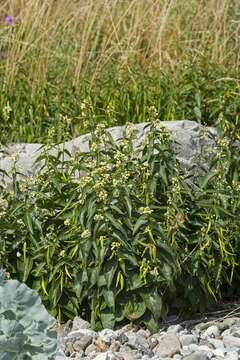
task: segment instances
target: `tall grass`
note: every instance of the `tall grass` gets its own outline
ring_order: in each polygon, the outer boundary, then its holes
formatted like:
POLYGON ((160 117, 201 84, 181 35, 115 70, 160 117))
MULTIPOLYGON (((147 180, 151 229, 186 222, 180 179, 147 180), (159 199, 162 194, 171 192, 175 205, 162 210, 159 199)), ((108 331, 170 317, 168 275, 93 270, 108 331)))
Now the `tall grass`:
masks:
MULTIPOLYGON (((12 113, 5 123, 9 122, 11 126, 1 126, 5 133, 1 135, 3 141, 44 141, 46 128, 60 122, 59 115, 70 112, 65 103, 70 103, 75 109, 90 93, 91 89, 98 86, 105 90, 106 80, 111 81, 113 74, 106 77, 106 73, 113 72, 116 82, 123 72, 133 78, 132 71, 136 66, 141 68, 142 76, 146 73, 156 74, 160 71, 169 72, 176 81, 185 63, 194 63, 200 60, 220 66, 227 71, 234 68, 235 74, 239 73, 240 56, 240 2, 236 0, 114 0, 6 0, 0 4, 0 18, 8 15, 18 19, 13 26, 0 23, 0 54, 2 58, 0 62, 0 108, 11 107, 12 113), (11 129, 17 126, 17 132, 11 129), (103 80, 98 84, 99 79, 103 80)), ((79 111, 70 115, 79 119, 79 111)))
POLYGON ((147 67, 157 66, 175 68, 178 63, 182 61, 191 60, 200 56, 207 56, 210 62, 239 67, 240 43, 240 3, 236 0, 189 0, 130 0, 126 1, 116 0, 109 1, 105 0, 60 0, 56 1, 22 0, 11 1, 7 0, 0 7, 1 15, 20 16, 19 23, 12 27, 1 26, 2 47, 9 50, 10 56, 1 66, 5 71, 6 83, 13 84, 22 70, 28 71, 29 80, 38 85, 45 82, 49 71, 54 71, 55 64, 62 70, 58 72, 58 79, 63 81, 65 76, 72 76, 72 82, 77 84, 82 74, 91 73, 91 82, 104 69, 109 62, 116 61, 120 67, 130 66, 134 62, 142 63, 147 67))

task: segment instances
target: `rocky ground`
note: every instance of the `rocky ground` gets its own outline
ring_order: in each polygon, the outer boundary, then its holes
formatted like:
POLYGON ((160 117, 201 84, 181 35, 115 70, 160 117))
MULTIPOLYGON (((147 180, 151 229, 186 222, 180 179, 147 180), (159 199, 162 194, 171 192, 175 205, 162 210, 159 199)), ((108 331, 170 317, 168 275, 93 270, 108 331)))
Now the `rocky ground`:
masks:
MULTIPOLYGON (((171 359, 178 360, 206 360, 210 359, 221 360, 236 360, 240 359, 240 317, 225 316, 217 319, 205 322, 199 322, 193 321, 171 325, 163 326, 158 333, 152 334, 147 330, 142 329, 129 325, 114 331, 109 329, 105 329, 99 332, 92 331, 89 323, 76 316, 73 322, 69 322, 58 330, 61 345, 61 349, 57 355, 56 360, 73 359, 77 360, 81 359, 110 360, 134 360, 138 359, 147 360, 167 360, 171 359)), ((233 312, 236 315, 240 313, 233 312)))

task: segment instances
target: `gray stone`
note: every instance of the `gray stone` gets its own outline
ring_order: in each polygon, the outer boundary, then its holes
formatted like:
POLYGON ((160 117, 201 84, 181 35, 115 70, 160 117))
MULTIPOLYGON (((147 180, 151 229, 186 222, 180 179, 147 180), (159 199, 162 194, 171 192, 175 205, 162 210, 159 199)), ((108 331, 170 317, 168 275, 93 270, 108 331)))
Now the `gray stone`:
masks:
POLYGON ((110 345, 113 340, 117 339, 117 336, 115 332, 111 329, 104 329, 98 333, 99 338, 106 343, 110 345))
POLYGON ((231 329, 230 334, 235 337, 239 337, 240 339, 240 329, 238 328, 237 330, 233 329, 231 329))
POLYGON ((225 336, 231 335, 231 330, 232 329, 228 328, 222 332, 221 335, 222 337, 225 336))
POLYGON ((87 356, 92 353, 96 352, 96 346, 94 344, 90 344, 85 350, 85 355, 87 356))
POLYGON ((208 327, 204 333, 202 334, 202 338, 206 338, 205 339, 209 337, 215 338, 219 336, 220 334, 219 327, 217 325, 213 325, 209 327, 208 327))
POLYGON ((179 353, 180 353, 181 347, 180 341, 176 335, 170 332, 171 333, 167 333, 158 339, 158 344, 154 349, 154 354, 157 354, 163 357, 172 357, 174 354, 179 353))
POLYGON ((158 344, 158 340, 156 336, 154 335, 152 336, 148 339, 148 343, 150 347, 150 349, 154 349, 158 344))
POLYGON ((192 352, 194 352, 198 350, 198 345, 193 343, 189 345, 188 344, 188 349, 192 352))
POLYGON ((209 360, 208 353, 205 351, 198 351, 194 352, 189 355, 183 357, 182 360, 209 360))
POLYGON ((130 337, 129 335, 129 341, 128 339, 127 345, 132 349, 137 350, 140 354, 151 355, 153 354, 151 348, 147 339, 143 336, 138 335, 138 333, 134 334, 133 333, 130 337))
POLYGON ((88 335, 84 335, 84 336, 76 340, 73 344, 73 346, 74 350, 80 352, 82 349, 83 351, 92 343, 93 337, 88 335))
MULTIPOLYGON (((190 354, 197 350, 198 350, 198 346, 196 344, 196 348, 193 349, 191 346, 183 346, 181 349, 181 355, 185 356, 190 354)), ((193 345, 192 343, 191 345, 193 345)))
POLYGON ((208 340, 208 344, 212 345, 214 349, 224 349, 224 344, 222 340, 213 338, 209 338, 208 340))
POLYGON ((197 337, 191 334, 187 334, 185 335, 180 335, 179 338, 180 342, 182 346, 187 346, 191 344, 197 344, 198 340, 197 337))
MULTIPOLYGON (((117 352, 114 353, 117 358, 116 359, 117 360, 133 360, 142 359, 143 355, 137 353, 139 352, 135 351, 125 351, 119 350, 121 351, 117 352)), ((115 360, 115 357, 114 359, 115 360)))
POLYGON ((168 327, 167 332, 167 333, 171 333, 176 334, 181 333, 179 332, 183 330, 183 327, 182 326, 178 324, 179 325, 172 325, 168 327))
POLYGON ((216 326, 217 324, 217 322, 213 321, 209 321, 211 322, 207 322, 205 323, 203 322, 196 325, 195 328, 196 329, 200 331, 203 331, 207 329, 212 326, 216 326))
POLYGON ((212 350, 212 352, 214 355, 215 356, 223 357, 224 359, 225 353, 225 352, 223 348, 219 348, 212 350))
POLYGON ((98 337, 98 334, 94 331, 90 329, 80 329, 78 330, 72 331, 68 334, 68 338, 74 338, 78 339, 83 337, 84 336, 88 336, 92 338, 93 339, 98 337))
POLYGON ((227 318, 222 321, 219 325, 220 330, 223 331, 230 328, 231 327, 237 322, 240 321, 240 318, 236 317, 229 317, 231 318, 227 318))
MULTIPOLYGON (((61 350, 58 351, 54 360, 60 360, 73 359, 78 360, 82 359, 91 360, 95 359, 100 360, 165 360, 236 360, 240 358, 240 324, 239 320, 232 320, 224 324, 223 336, 219 336, 222 321, 216 321, 198 324, 194 329, 183 328, 176 325, 170 326, 164 331, 152 335, 146 330, 131 326, 126 326, 118 330, 105 329, 97 333, 89 329, 78 329, 75 325, 75 330, 68 333, 67 328, 72 328, 72 322, 59 327, 60 334, 59 337, 61 350), (213 338, 210 336, 218 336, 213 338), (199 337, 200 334, 203 338, 199 337)), ((79 327, 82 325, 80 317, 79 327)))
POLYGON ((240 337, 240 323, 236 322, 237 323, 233 324, 229 330, 230 330, 230 334, 235 336, 240 337))
POLYGON ((121 330, 116 332, 118 342, 119 341, 122 345, 126 343, 127 343, 128 339, 128 336, 121 330))
POLYGON ((142 359, 142 355, 137 353, 138 352, 134 352, 130 351, 132 352, 120 352, 116 354, 119 357, 115 360, 135 360, 142 359))
POLYGON ((178 354, 175 354, 172 359, 175 360, 181 360, 182 359, 182 355, 178 354))
POLYGON ((239 360, 239 353, 236 351, 229 353, 225 355, 224 360, 239 360))
POLYGON ((104 341, 99 337, 100 338, 96 338, 98 339, 94 341, 94 345, 96 346, 96 351, 99 352, 104 352, 108 351, 110 344, 111 343, 107 342, 104 341))
POLYGON ((225 346, 225 347, 229 347, 231 348, 233 347, 240 348, 240 338, 238 337, 237 337, 230 335, 224 335, 223 338, 223 342, 225 346))
POLYGON ((72 330, 70 331, 73 331, 83 329, 90 329, 91 326, 90 323, 84 320, 77 316, 73 319, 72 326, 72 330))
MULTIPOLYGON (((161 125, 171 134, 172 139, 179 143, 175 145, 175 149, 178 155, 177 155, 181 163, 185 168, 189 168, 191 166, 195 166, 197 171, 199 168, 199 161, 201 161, 202 166, 206 168, 206 160, 200 160, 196 157, 201 153, 201 149, 205 149, 208 157, 211 157, 211 152, 213 152, 216 147, 216 141, 219 136, 217 130, 211 127, 205 128, 193 121, 185 120, 179 121, 161 121, 161 125)), ((42 163, 36 163, 37 158, 46 150, 52 155, 56 155, 59 150, 66 149, 72 156, 77 152, 75 151, 85 152, 89 151, 89 141, 91 137, 91 134, 86 134, 58 146, 51 150, 39 144, 10 144, 2 148, 5 154, 2 154, 0 158, 0 168, 10 173, 15 161, 17 167, 24 177, 28 177, 34 175, 38 170, 42 163)), ((135 124, 136 134, 135 147, 143 140, 145 134, 149 131, 149 127, 144 129, 148 123, 135 124)), ((114 141, 118 141, 123 136, 126 126, 118 126, 107 130, 112 136, 114 141)), ((5 183, 5 185, 11 184, 11 179, 2 174, 1 177, 1 183, 5 183)), ((65 153, 64 160, 70 158, 65 153)))
POLYGON ((128 340, 127 345, 134 349, 138 349, 140 346, 148 348, 149 344, 148 345, 147 339, 142 336, 140 336, 137 334, 132 334, 132 335, 128 337, 128 340))
POLYGON ((84 352, 75 352, 71 354, 70 359, 81 360, 84 358, 84 352))
POLYGON ((205 351, 207 352, 209 357, 212 357, 213 351, 215 351, 206 345, 199 345, 198 348, 199 351, 205 351))
POLYGON ((93 358, 96 360, 109 360, 109 357, 108 352, 103 353, 99 354, 95 357, 93 358))
POLYGON ((65 350, 64 348, 65 354, 67 354, 69 356, 76 351, 74 349, 73 347, 73 343, 76 339, 74 338, 72 342, 69 338, 68 340, 65 344, 65 350))
POLYGON ((120 350, 121 344, 119 341, 115 341, 110 345, 109 350, 109 351, 116 352, 118 352, 120 350))
POLYGON ((141 329, 137 331, 137 335, 140 336, 144 337, 145 338, 149 338, 151 335, 150 331, 148 330, 141 329))

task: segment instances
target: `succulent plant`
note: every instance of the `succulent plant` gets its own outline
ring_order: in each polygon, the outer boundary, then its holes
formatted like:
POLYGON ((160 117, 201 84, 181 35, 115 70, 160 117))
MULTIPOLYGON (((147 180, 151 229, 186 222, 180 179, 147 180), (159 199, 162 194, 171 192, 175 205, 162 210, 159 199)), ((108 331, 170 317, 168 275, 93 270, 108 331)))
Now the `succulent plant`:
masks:
POLYGON ((24 284, 16 280, 7 279, 4 270, 0 270, 0 359, 3 360, 49 360, 54 359, 57 349, 57 334, 53 328, 55 321, 48 313, 42 303, 40 298, 34 290, 32 290, 24 284))

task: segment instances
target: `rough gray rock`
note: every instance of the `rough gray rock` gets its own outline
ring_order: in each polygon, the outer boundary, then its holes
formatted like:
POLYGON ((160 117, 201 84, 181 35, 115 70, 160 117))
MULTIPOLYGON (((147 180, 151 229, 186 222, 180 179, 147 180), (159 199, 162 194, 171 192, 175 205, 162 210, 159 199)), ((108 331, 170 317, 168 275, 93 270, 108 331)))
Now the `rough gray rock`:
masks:
POLYGON ((182 346, 187 346, 191 344, 197 344, 198 340, 196 336, 191 334, 185 334, 187 335, 183 335, 179 336, 179 339, 182 346))
POLYGON ((158 340, 158 344, 155 348, 153 353, 158 354, 163 357, 171 357, 175 354, 179 353, 181 349, 181 345, 178 336, 170 332, 168 334, 168 331, 165 335, 161 336, 158 340))
MULTIPOLYGON (((166 130, 170 132, 172 139, 179 143, 175 147, 179 160, 184 167, 188 167, 194 165, 198 167, 198 161, 200 160, 194 162, 193 158, 200 154, 202 149, 205 149, 210 157, 212 152, 216 145, 216 142, 219 136, 217 130, 211 127, 204 127, 194 121, 184 120, 179 121, 162 121, 161 124, 166 130)), ((40 154, 48 148, 40 144, 29 144, 23 143, 21 144, 10 144, 2 148, 2 152, 0 152, 0 169, 10 173, 15 162, 17 167, 24 177, 32 176, 36 173, 40 166, 40 163, 35 163, 40 154)), ((76 138, 63 144, 58 145, 56 148, 49 151, 52 154, 56 154, 58 150, 66 149, 72 156, 76 151, 85 152, 89 151, 89 141, 91 137, 90 133, 76 138)), ((147 123, 135 124, 136 134, 136 138, 135 145, 139 144, 149 130, 149 128, 145 128, 147 123)), ((126 126, 118 126, 107 130, 113 137, 114 141, 118 141, 123 136, 126 126)), ((0 182, 7 184, 11 183, 11 178, 7 177, 3 174, 1 174, 0 182)), ((205 162, 201 165, 206 166, 205 162)), ((65 159, 68 157, 65 154, 65 159)))
POLYGON ((182 360, 208 360, 210 359, 207 352, 205 351, 197 351, 193 353, 184 357, 182 360))
POLYGON ((89 329, 76 329, 77 322, 81 327, 83 323, 80 318, 75 318, 72 323, 72 327, 69 323, 59 331, 60 342, 62 350, 59 350, 55 360, 79 359, 114 360, 135 360, 139 359, 146 360, 211 360, 235 360, 239 359, 240 351, 239 338, 240 326, 240 318, 229 318, 222 321, 213 321, 206 323, 200 323, 191 329, 183 327, 179 325, 170 326, 164 330, 160 329, 158 333, 151 335, 150 332, 143 329, 136 329, 130 325, 117 330, 105 329, 99 332, 94 332, 89 329), (81 346, 87 336, 89 336, 88 347, 81 346), (229 334, 223 335, 225 331, 226 326, 228 326, 229 334), (74 323, 75 330, 71 331, 74 323), (124 339, 123 344, 119 339, 124 339), (90 333, 92 336, 90 344, 90 333), (196 335, 198 329, 199 334, 196 335))

